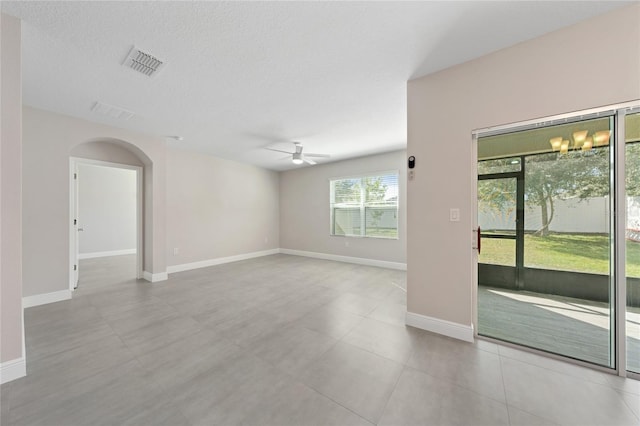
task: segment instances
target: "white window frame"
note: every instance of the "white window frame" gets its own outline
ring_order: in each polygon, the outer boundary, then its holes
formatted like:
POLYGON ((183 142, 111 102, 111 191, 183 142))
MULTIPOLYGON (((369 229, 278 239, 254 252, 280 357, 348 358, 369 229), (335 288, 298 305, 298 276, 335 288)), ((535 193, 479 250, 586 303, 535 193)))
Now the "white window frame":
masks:
MULTIPOLYGON (((392 240, 398 240, 400 233, 400 223, 399 219, 400 209, 400 175, 399 170, 386 170, 386 171, 367 173, 349 176, 333 177, 329 179, 329 208, 330 212, 329 231, 330 236, 354 238, 370 238, 392 240), (395 175, 397 178, 397 189, 398 193, 395 208, 397 223, 395 237, 391 237, 371 235, 366 235, 366 211, 367 207, 372 207, 365 201, 366 190, 364 185, 360 185, 360 204, 350 203, 334 203, 335 196, 333 183, 336 181, 358 179, 362 181, 367 178, 374 178, 388 175, 395 175), (336 234, 335 231, 334 213, 336 208, 358 208, 360 211, 360 235, 350 234, 336 234)), ((395 206, 389 206, 392 208, 395 206)))

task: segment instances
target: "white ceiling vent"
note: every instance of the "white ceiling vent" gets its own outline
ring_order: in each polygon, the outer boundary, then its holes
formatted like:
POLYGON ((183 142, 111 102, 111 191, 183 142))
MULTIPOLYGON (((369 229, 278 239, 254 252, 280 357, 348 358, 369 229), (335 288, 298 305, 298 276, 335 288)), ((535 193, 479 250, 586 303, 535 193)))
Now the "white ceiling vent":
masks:
POLYGON ((152 76, 163 66, 163 62, 152 55, 142 51, 133 46, 123 64, 124 65, 148 76, 152 76))
POLYGON ((97 101, 91 109, 91 111, 108 116, 112 118, 124 120, 128 120, 134 116, 134 113, 125 109, 118 107, 98 102, 97 101))

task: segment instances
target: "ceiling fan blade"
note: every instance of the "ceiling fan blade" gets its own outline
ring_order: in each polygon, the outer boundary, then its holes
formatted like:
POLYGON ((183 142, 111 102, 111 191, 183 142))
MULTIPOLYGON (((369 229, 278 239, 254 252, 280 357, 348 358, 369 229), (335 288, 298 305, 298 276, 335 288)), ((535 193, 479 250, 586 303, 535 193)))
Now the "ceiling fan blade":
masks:
POLYGON ((330 155, 326 154, 307 153, 306 153, 304 155, 308 157, 325 158, 330 158, 330 155))
POLYGON ((315 165, 318 164, 314 161, 307 158, 303 158, 303 161, 311 165, 315 165))
POLYGON ((264 149, 272 151, 284 153, 292 155, 294 153, 286 151, 277 149, 270 148, 268 147, 264 147, 264 149))

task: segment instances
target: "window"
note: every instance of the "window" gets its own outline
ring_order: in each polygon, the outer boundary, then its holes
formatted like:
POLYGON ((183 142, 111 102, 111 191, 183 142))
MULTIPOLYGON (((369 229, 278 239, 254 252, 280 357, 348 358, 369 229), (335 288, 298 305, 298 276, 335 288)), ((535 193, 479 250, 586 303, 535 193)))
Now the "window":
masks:
POLYGON ((330 231, 331 235, 385 238, 398 239, 398 172, 388 172, 379 174, 330 180, 330 212, 331 220, 330 231))

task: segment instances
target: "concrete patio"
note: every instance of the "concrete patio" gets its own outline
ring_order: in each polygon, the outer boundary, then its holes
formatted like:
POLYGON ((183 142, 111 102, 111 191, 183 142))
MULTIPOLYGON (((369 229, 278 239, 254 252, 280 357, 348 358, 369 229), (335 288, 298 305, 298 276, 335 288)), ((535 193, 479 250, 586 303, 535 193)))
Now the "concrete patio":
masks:
MULTIPOLYGON (((610 348, 609 339, 610 317, 609 307, 606 303, 525 291, 516 291, 480 286, 478 292, 478 313, 479 333, 486 336, 523 345, 605 366, 610 366, 610 348)), ((627 344, 628 370, 640 372, 640 308, 629 308, 627 312, 627 344)))

